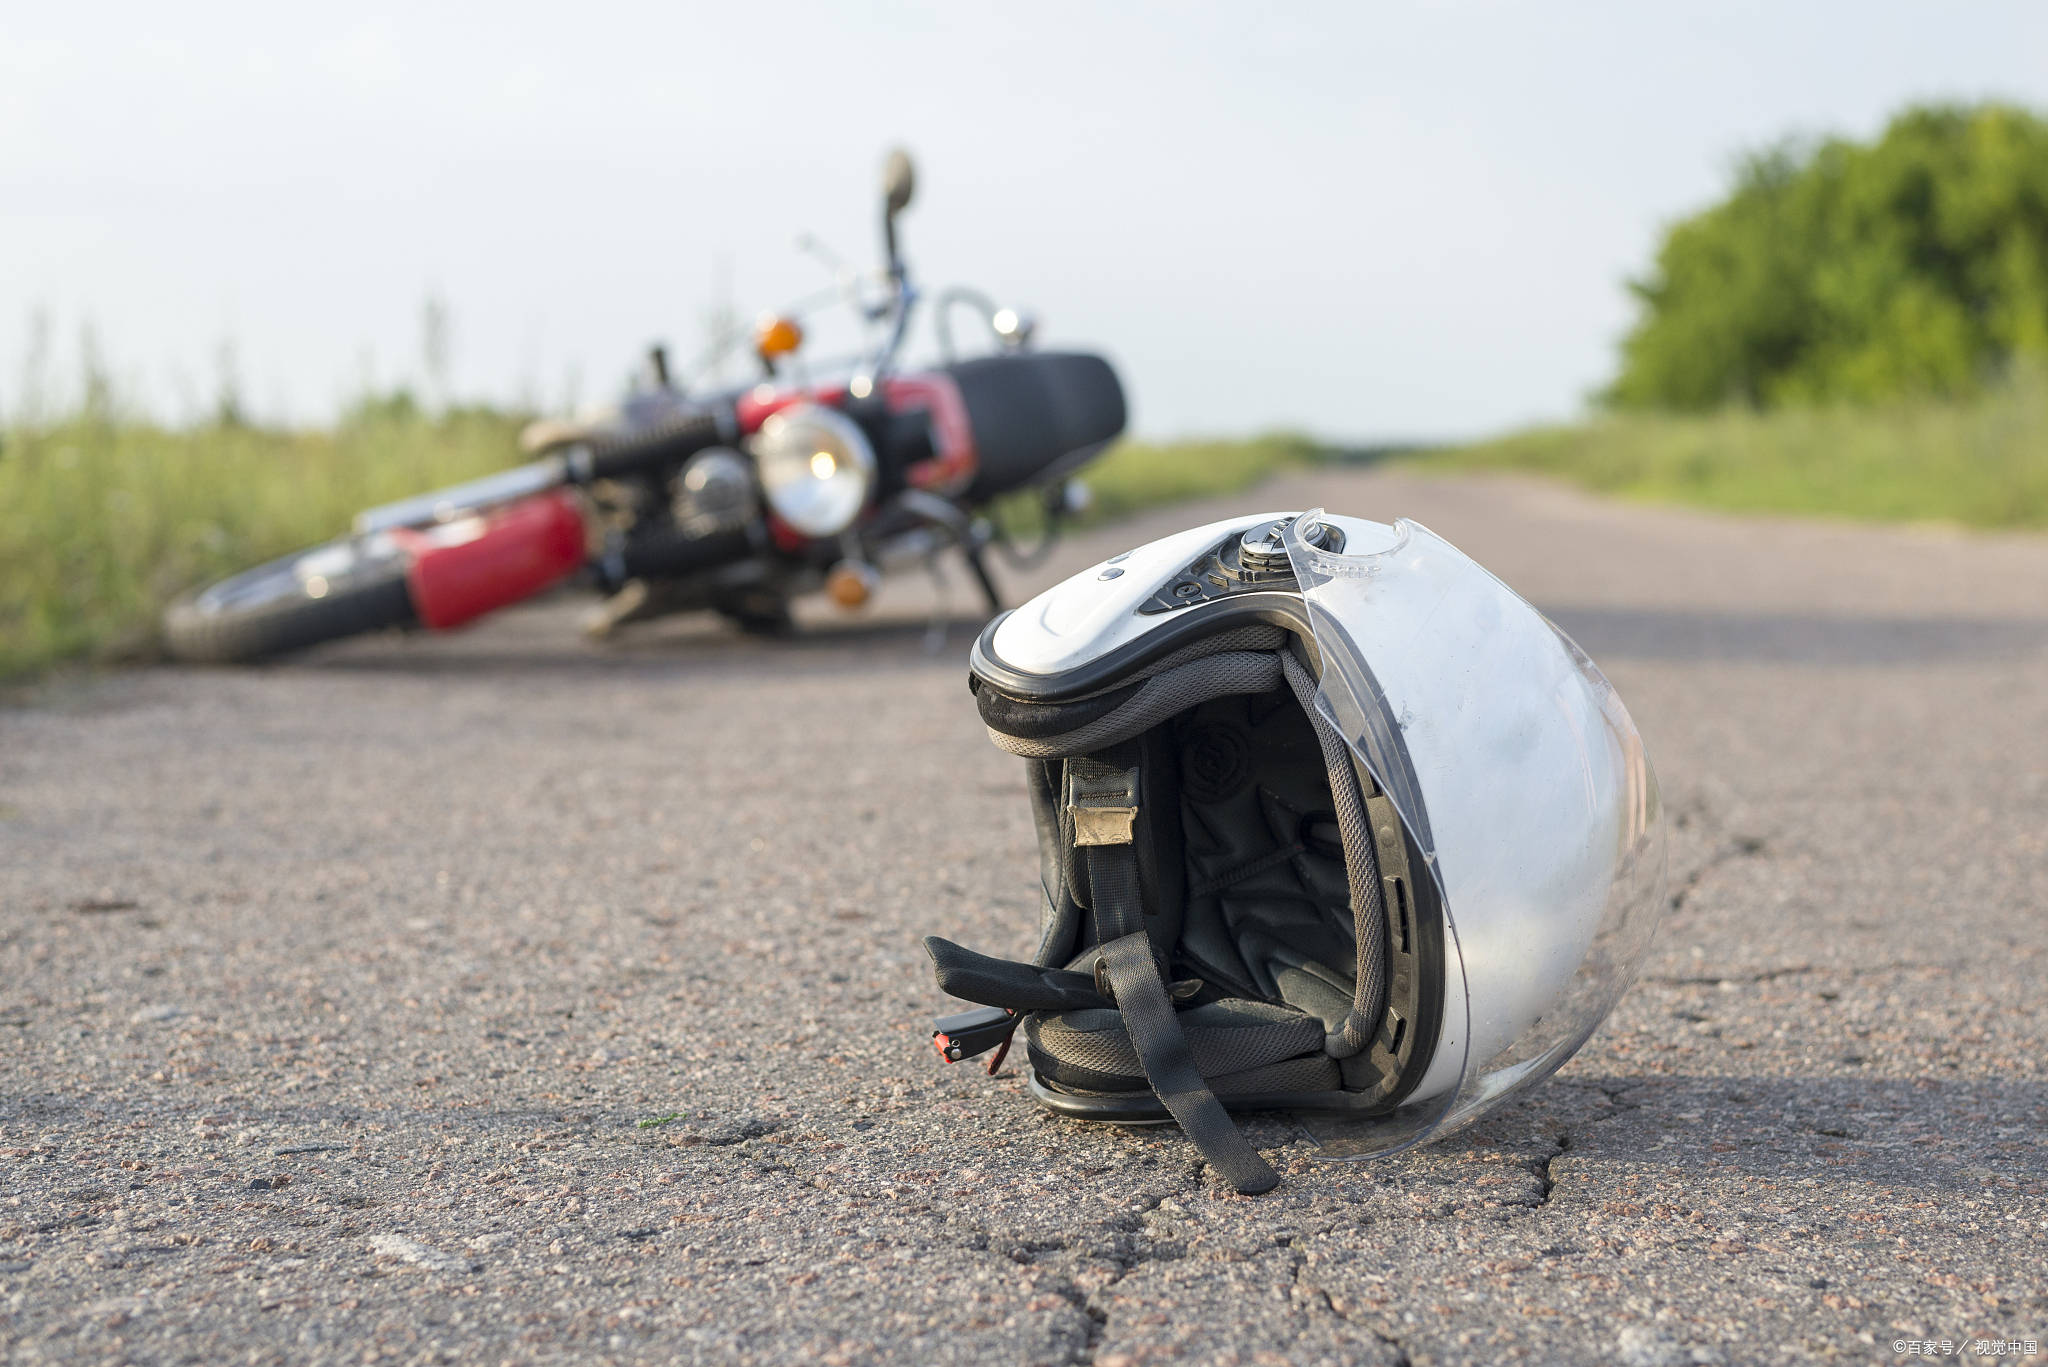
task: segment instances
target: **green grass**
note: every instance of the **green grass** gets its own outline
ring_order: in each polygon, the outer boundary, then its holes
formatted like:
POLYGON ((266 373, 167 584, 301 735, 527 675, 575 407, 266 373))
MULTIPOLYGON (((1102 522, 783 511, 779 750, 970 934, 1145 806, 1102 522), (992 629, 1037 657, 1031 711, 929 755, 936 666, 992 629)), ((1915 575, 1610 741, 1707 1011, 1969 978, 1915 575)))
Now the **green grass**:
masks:
POLYGON ((1145 507, 1169 502, 1222 495, 1245 489, 1272 473, 1313 463, 1327 455, 1324 449, 1309 438, 1293 434, 1275 433, 1242 440, 1186 441, 1162 443, 1131 441, 1121 442, 1079 476, 1094 497, 1087 516, 1097 520, 1110 520, 1145 507))
POLYGON ((283 432, 224 425, 175 432, 145 424, 76 419, 45 431, 8 431, 0 441, 0 677, 24 674, 67 658, 136 658, 153 652, 159 611, 176 593, 344 532, 355 511, 516 462, 517 418, 489 413, 464 413, 433 421, 400 407, 366 413, 330 432, 283 432))
MULTIPOLYGON (((144 658, 154 652, 160 608, 178 593, 342 532, 358 509, 515 464, 518 416, 478 410, 432 420, 400 402, 366 406, 331 432, 284 432, 227 425, 173 431, 145 424, 79 418, 45 430, 8 432, 0 444, 0 677, 21 676, 68 659, 144 658)), ((1725 413, 1706 417, 1612 416, 1417 457, 1426 470, 1519 468, 1624 495, 1729 508, 1952 522, 1991 527, 2048 527, 2048 372, 2029 372, 1975 400, 1904 402, 1877 408, 1725 413)), ((1276 434, 1238 441, 1123 442, 1082 473, 1095 498, 1086 520, 1106 521, 1149 505, 1237 492, 1276 472, 1336 456, 1307 437, 1276 434)), ((1035 498, 1021 496, 1004 509, 1004 522, 1023 535, 1036 519, 1035 498)))
MULTIPOLYGON (((1249 488, 1271 474, 1331 458, 1334 453, 1308 437, 1287 433, 1270 433, 1246 439, 1160 442, 1121 441, 1076 476, 1090 493, 1090 504, 1077 520, 1084 525, 1107 522, 1149 506, 1223 495, 1249 488)), ((1037 536, 1044 523, 1039 492, 1029 491, 1005 497, 996 507, 995 518, 1008 533, 1026 541, 1037 536)))
MULTIPOLYGON (((134 660, 154 655, 162 606, 181 592, 344 532, 356 511, 518 462, 517 416, 474 410, 434 421, 397 402, 367 406, 331 432, 291 432, 217 425, 174 431, 146 424, 77 418, 45 430, 8 432, 0 441, 0 679, 21 676, 70 659, 134 660)), ((1090 519, 1110 518, 1150 503, 1234 491, 1271 471, 1315 459, 1317 448, 1303 437, 1271 436, 1247 441, 1120 445, 1086 472, 1096 496, 1090 519)))
POLYGON ((1533 430, 1423 458, 1427 469, 1515 469, 1547 474, 1626 497, 1693 503, 1731 510, 1784 512, 1912 521, 1935 520, 1989 528, 2048 527, 2048 370, 2024 371, 1976 399, 1900 401, 1878 406, 1723 412, 1708 416, 1613 415, 1580 424, 1533 430))

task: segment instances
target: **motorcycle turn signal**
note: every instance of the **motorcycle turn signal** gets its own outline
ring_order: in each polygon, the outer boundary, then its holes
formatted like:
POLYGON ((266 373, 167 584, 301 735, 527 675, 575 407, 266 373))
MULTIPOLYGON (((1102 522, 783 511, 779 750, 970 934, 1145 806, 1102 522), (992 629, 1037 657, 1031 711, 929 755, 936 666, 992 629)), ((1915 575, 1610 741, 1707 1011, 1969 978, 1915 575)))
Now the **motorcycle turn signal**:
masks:
POLYGON ((857 609, 869 602, 879 582, 880 575, 873 566, 857 560, 843 560, 833 566, 826 578, 827 593, 836 606, 849 611, 857 609))

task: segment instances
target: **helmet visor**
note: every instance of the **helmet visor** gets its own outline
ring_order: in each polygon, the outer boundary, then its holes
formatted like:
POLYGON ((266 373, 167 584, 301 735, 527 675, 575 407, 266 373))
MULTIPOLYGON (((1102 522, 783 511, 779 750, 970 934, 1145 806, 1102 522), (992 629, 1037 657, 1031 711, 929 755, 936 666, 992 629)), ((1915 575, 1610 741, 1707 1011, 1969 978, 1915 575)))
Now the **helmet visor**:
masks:
POLYGON ((1636 974, 1645 957, 1662 897, 1665 857, 1659 793, 1641 738, 1611 684, 1586 655, 1532 606, 1445 540, 1410 520, 1384 525, 1315 511, 1287 527, 1284 544, 1304 595, 1322 665, 1317 705, 1380 785, 1405 825, 1444 911, 1445 1006, 1436 1049, 1420 1083, 1396 1112, 1376 1119, 1308 1119, 1327 1157, 1365 1157, 1427 1141, 1470 1123, 1517 1090, 1548 1076, 1586 1040, 1636 974), (1345 536, 1335 551, 1307 544, 1299 529, 1328 522, 1345 536))

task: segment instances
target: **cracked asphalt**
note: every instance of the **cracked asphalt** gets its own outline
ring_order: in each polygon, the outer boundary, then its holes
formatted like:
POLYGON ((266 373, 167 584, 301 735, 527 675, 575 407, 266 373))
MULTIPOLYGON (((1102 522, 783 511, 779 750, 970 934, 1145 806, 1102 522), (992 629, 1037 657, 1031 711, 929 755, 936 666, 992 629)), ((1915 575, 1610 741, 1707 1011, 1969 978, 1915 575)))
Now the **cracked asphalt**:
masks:
POLYGON ((1267 506, 1415 516, 1462 545, 1572 631, 1621 687, 1658 761, 1672 827, 1671 905, 1642 981, 1556 1080, 1437 1147, 1373 1164, 1329 1164, 1285 1117, 1251 1129, 1287 1181, 1260 1199, 1220 1191, 1176 1132, 1083 1127, 1039 1112, 1015 1075, 941 1064, 926 1039, 938 998, 915 942, 934 930, 1001 954, 1028 950, 1037 893, 1019 764, 987 744, 963 684, 969 594, 955 575, 951 638, 928 651, 923 587, 900 585, 863 619, 816 615, 802 639, 769 644, 680 621, 598 648, 575 635, 580 599, 545 602, 454 637, 362 640, 254 672, 149 670, 55 681, 0 708, 0 1357, 10 1362, 1282 1363, 1903 1361, 1905 1346, 2048 1340, 2042 911, 2048 892, 2048 539, 1864 528, 1632 507, 1522 480, 1335 469, 1088 535, 1018 590, 1197 519, 1267 506))

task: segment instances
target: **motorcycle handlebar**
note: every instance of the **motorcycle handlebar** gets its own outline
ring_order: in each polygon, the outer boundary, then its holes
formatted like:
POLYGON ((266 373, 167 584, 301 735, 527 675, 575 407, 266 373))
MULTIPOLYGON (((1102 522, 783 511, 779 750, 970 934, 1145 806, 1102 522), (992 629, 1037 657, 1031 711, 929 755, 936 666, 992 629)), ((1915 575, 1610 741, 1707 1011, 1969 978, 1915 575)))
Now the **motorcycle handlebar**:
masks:
POLYGON ((579 483, 628 476, 671 462, 682 461, 702 450, 737 439, 737 425, 731 410, 722 407, 672 418, 651 429, 625 435, 596 437, 569 456, 570 475, 579 483))

